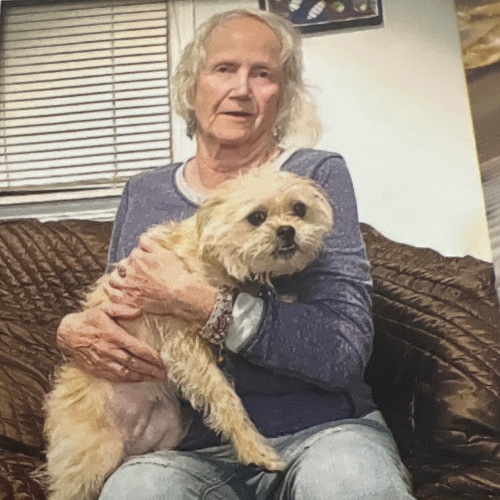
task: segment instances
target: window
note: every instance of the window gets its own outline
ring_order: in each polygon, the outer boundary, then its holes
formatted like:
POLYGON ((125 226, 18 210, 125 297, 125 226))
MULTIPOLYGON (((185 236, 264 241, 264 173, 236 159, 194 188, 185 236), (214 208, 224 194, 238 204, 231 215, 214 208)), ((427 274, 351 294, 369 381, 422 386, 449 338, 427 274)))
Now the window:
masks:
MULTIPOLYGON (((118 197, 127 178, 141 171, 169 163, 171 159, 171 124, 169 90, 169 18, 166 0, 86 0, 46 1, 21 0, 2 3, 0 79, 0 217, 12 216, 7 207, 17 206, 14 215, 28 214, 39 216, 32 204, 67 200, 67 206, 74 206, 74 200, 86 200, 86 206, 95 206, 89 213, 79 212, 77 216, 96 218, 112 218, 118 197), (114 196, 114 207, 110 210, 102 208, 102 200, 114 196)), ((57 208, 57 217, 65 217, 67 208, 57 208)))

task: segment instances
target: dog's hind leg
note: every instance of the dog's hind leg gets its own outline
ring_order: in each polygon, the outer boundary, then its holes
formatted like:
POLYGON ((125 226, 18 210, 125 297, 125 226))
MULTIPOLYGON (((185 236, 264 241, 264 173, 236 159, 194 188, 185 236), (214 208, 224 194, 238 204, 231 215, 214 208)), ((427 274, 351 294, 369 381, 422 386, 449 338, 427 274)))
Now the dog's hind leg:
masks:
POLYGON ((206 425, 220 434, 225 438, 231 440, 235 448, 239 460, 245 464, 254 464, 270 471, 278 471, 283 469, 284 463, 282 459, 259 432, 251 421, 239 398, 232 387, 216 364, 214 356, 209 346, 194 332, 185 333, 180 328, 176 331, 169 331, 166 336, 167 341, 161 351, 162 358, 168 368, 169 379, 177 385, 183 395, 195 409, 204 411, 206 425))
POLYGON ((123 438, 108 420, 105 411, 105 403, 110 387, 108 382, 93 378, 72 365, 65 365, 59 373, 57 382, 46 403, 46 419, 44 431, 47 443, 47 468, 40 475, 47 480, 50 500, 94 500, 98 498, 101 489, 106 479, 120 464, 123 459, 123 438))

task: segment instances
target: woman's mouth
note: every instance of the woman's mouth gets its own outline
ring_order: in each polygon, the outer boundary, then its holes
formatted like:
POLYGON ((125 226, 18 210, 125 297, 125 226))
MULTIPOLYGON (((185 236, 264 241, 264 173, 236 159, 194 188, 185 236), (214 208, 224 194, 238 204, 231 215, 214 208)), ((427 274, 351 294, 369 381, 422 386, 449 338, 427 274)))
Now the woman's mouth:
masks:
POLYGON ((247 118, 252 116, 252 113, 248 112, 240 111, 225 111, 227 112, 223 112, 222 114, 236 117, 247 118))

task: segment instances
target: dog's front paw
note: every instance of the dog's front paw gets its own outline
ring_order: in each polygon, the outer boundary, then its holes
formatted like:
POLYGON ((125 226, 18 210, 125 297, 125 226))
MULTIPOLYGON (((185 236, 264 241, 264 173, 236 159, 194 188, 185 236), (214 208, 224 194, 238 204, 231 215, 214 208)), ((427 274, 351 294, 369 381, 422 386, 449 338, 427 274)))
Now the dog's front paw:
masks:
POLYGON ((269 472, 280 472, 284 470, 286 463, 279 454, 277 454, 274 450, 270 449, 270 453, 268 453, 262 458, 261 463, 255 463, 260 467, 269 472))
POLYGON ((278 472, 283 470, 286 464, 280 455, 270 446, 262 441, 248 440, 244 443, 240 443, 240 446, 237 446, 240 461, 247 465, 252 464, 270 472, 278 472))

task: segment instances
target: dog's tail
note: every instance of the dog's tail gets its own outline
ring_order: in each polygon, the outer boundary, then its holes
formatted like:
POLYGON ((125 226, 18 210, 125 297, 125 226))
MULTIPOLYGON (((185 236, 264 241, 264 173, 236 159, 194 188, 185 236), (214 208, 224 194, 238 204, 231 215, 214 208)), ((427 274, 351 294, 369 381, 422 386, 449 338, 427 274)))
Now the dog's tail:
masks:
POLYGON ((101 489, 106 479, 121 463, 124 457, 123 439, 117 429, 109 423, 104 410, 111 388, 110 383, 93 377, 70 364, 60 368, 53 391, 49 395, 45 404, 46 414, 44 432, 47 444, 47 464, 44 470, 39 470, 37 475, 45 483, 49 493, 48 500, 93 500, 98 498, 101 489))

